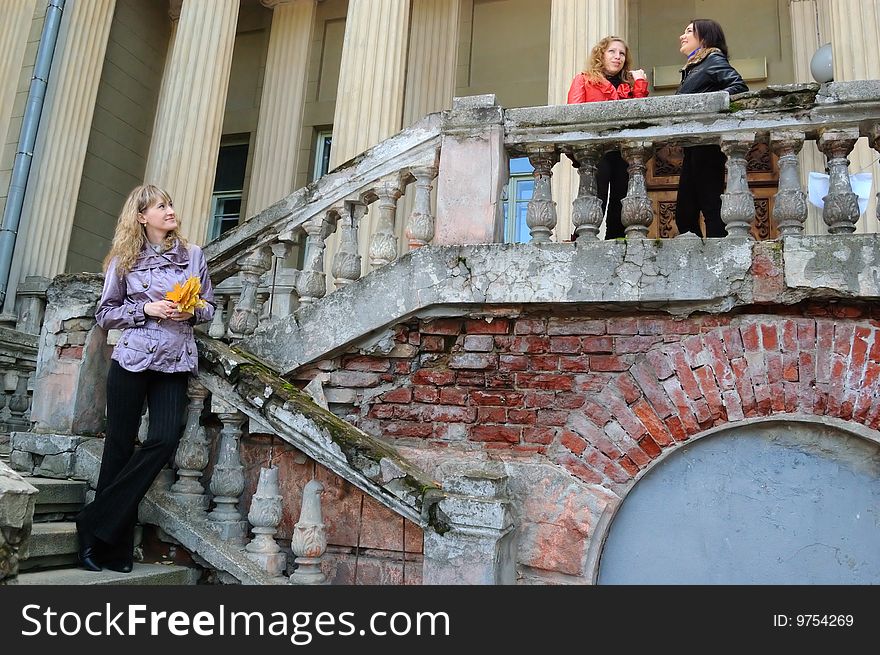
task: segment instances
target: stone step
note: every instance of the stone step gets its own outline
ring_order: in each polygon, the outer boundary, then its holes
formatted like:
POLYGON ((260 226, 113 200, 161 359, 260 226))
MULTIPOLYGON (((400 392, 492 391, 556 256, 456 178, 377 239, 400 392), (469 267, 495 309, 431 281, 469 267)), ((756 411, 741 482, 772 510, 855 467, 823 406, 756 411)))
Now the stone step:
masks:
POLYGON ((88 484, 83 481, 37 477, 25 477, 26 481, 38 489, 39 493, 36 498, 35 515, 60 514, 66 514, 78 512, 85 503, 88 484))
POLYGON ((73 567, 39 571, 21 572, 17 578, 19 585, 195 585, 200 577, 200 570, 193 568, 175 565, 135 563, 130 573, 122 573, 106 570, 95 572, 73 567))
POLYGON ((34 523, 29 543, 28 558, 20 562, 20 570, 27 570, 35 568, 44 568, 71 564, 77 562, 78 542, 76 532, 76 524, 72 520, 46 523, 34 523))

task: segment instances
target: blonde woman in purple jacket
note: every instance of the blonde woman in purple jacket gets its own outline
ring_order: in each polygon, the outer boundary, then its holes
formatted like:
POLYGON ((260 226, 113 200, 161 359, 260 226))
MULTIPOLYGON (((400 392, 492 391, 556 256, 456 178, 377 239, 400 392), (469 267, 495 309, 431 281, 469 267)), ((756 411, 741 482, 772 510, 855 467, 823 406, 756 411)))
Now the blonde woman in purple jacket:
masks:
POLYGON ((197 372, 198 357, 193 334, 193 324, 210 321, 214 312, 213 292, 203 253, 197 245, 189 245, 179 232, 180 224, 168 192, 151 185, 141 185, 129 194, 118 219, 111 250, 105 261, 105 282, 95 319, 105 329, 122 329, 122 334, 113 351, 107 382, 107 426, 102 460, 95 500, 84 508, 77 517, 80 564, 88 570, 132 571, 133 537, 139 503, 157 475, 174 452, 181 436, 189 374, 197 372), (165 299, 165 294, 195 275, 201 282, 201 298, 207 302, 192 313, 179 311, 177 303, 165 299), (145 400, 149 411, 148 439, 137 449, 135 445, 145 400))

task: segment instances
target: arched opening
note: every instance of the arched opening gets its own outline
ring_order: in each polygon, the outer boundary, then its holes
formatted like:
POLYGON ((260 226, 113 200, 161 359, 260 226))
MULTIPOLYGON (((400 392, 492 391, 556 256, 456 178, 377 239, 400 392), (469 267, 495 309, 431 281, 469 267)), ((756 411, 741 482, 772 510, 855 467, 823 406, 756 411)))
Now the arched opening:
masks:
POLYGON ((727 429, 689 443, 662 460, 632 488, 612 520, 599 562, 598 584, 880 584, 880 445, 843 430, 819 423, 770 421, 727 429))

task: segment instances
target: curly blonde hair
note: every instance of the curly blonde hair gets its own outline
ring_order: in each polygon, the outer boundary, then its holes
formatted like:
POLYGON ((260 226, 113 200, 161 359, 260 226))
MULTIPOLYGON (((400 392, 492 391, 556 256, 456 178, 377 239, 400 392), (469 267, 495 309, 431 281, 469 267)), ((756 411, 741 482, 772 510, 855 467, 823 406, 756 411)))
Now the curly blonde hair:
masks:
POLYGON ((623 67, 619 74, 621 79, 631 85, 635 82, 631 73, 630 62, 630 50, 626 41, 620 37, 616 36, 606 36, 597 43, 593 48, 587 60, 583 73, 587 79, 593 82, 600 82, 606 80, 603 68, 604 64, 604 55, 611 43, 616 42, 623 44, 625 53, 625 59, 623 67))
MULTIPOLYGON (((139 214, 161 202, 172 204, 171 196, 159 187, 149 184, 136 186, 128 196, 119 215, 110 251, 103 262, 103 266, 105 273, 112 259, 117 258, 117 268, 120 275, 129 272, 143 249, 148 243, 144 226, 137 219, 139 214)), ((178 216, 178 226, 167 234, 163 242, 163 250, 167 250, 174 246, 175 241, 179 241, 182 247, 187 247, 187 241, 180 233, 180 220, 178 216)))

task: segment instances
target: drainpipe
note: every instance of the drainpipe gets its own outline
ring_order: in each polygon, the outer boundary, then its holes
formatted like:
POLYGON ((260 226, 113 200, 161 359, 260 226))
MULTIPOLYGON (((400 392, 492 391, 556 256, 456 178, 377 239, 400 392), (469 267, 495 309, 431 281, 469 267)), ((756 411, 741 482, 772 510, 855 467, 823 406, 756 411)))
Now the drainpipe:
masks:
POLYGON ((65 0, 49 0, 35 63, 34 72, 31 82, 11 178, 7 200, 0 227, 0 305, 6 298, 16 238, 20 222, 28 178, 48 80, 60 26, 65 0))

